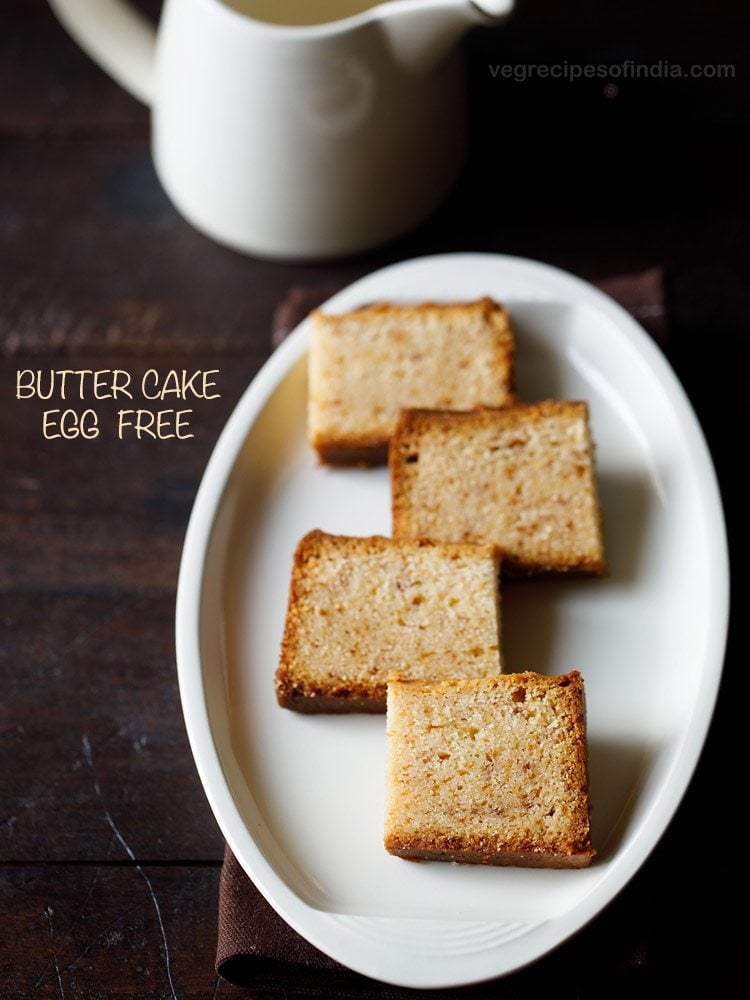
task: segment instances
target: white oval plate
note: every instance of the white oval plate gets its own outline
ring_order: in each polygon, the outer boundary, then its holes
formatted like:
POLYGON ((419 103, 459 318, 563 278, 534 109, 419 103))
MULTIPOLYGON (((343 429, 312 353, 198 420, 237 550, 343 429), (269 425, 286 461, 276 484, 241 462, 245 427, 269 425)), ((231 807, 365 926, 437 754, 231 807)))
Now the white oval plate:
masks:
POLYGON ((382 847, 384 717, 302 716, 277 707, 273 686, 294 545, 312 527, 348 534, 391 533, 387 470, 333 470, 318 466, 306 442, 306 320, 268 361, 242 398, 220 437, 198 492, 185 542, 177 599, 177 649, 180 690, 189 738, 205 791, 223 834, 249 877, 289 924, 321 950, 360 973, 402 986, 437 987, 465 984, 508 973, 540 957, 594 917, 637 871, 667 826, 690 780, 708 729, 721 673, 728 615, 728 566, 724 521, 713 468, 698 422, 675 376, 651 340, 624 310, 602 293, 571 275, 533 261, 493 255, 455 253, 399 263, 363 278, 330 299, 325 308, 338 312, 377 300, 470 299, 488 294, 510 306, 516 332, 520 397, 528 401, 551 397, 590 400, 611 575, 605 581, 518 581, 503 586, 505 669, 561 673, 577 667, 586 680, 595 862, 585 871, 552 871, 409 863, 388 855, 382 847))

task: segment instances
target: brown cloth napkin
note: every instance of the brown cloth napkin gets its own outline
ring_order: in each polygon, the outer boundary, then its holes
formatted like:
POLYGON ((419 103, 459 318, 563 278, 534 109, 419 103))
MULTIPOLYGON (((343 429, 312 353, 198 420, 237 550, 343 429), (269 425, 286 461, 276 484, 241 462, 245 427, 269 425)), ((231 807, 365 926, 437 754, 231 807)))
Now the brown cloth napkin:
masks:
MULTIPOLYGON (((349 970, 316 949, 289 927, 264 899, 246 875, 230 850, 226 848, 220 882, 216 971, 230 983, 246 987, 254 1000, 305 998, 325 1000, 404 1000, 417 997, 421 1000, 445 1000, 450 995, 444 991, 402 989, 372 980, 349 970)), ((663 347, 667 342, 662 269, 654 268, 636 274, 619 276, 594 283, 632 313, 663 347)), ((294 286, 275 311, 271 344, 276 348, 305 316, 339 289, 338 285, 319 284, 294 286)), ((490 1000, 499 996, 497 982, 474 986, 454 993, 464 1000, 490 1000)), ((632 949, 624 964, 637 966, 642 962, 632 949)))
MULTIPOLYGON (((327 957, 294 932, 262 897, 227 846, 221 876, 219 902, 219 928, 216 970, 226 981, 247 990, 248 1000, 502 1000, 571 1000, 578 998, 662 996, 664 991, 649 992, 647 981, 658 975, 659 957, 651 942, 651 895, 654 891, 653 881, 644 881, 619 896, 616 903, 568 943, 539 962, 504 979, 448 990, 416 990, 388 985, 353 972, 327 957)), ((660 888, 669 897, 675 892, 672 882, 660 888)), ((684 879, 681 871, 674 877, 684 879)))
MULTIPOLYGON (((376 981, 349 970, 318 950, 290 928, 262 897, 227 846, 221 874, 219 897, 219 925, 216 970, 227 981, 247 988, 253 1000, 298 1000, 405 1000, 417 997, 422 1000, 447 1000, 445 991, 404 989, 376 981)), ((496 990, 483 986, 463 995, 468 1000, 490 1000, 496 996, 496 990)))

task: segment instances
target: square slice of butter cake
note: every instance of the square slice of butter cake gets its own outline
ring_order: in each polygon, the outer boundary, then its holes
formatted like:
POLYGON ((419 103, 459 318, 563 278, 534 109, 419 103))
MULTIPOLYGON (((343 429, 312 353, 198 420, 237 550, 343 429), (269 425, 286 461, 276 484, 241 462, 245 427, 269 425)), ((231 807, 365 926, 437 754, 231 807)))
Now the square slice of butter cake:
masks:
POLYGON ((499 560, 493 546, 449 545, 424 541, 398 541, 380 536, 362 537, 336 536, 313 530, 299 542, 294 558, 286 622, 276 680, 276 695, 281 706, 305 712, 385 711, 387 677, 393 670, 412 677, 484 676, 501 672, 499 560))
POLYGON ((588 866, 594 854, 590 841, 588 778, 583 680, 576 670, 566 675, 553 677, 530 673, 429 682, 390 677, 387 695, 387 763, 385 847, 392 854, 405 858, 482 864, 563 868, 588 866))
POLYGON ((316 311, 312 314, 309 371, 308 428, 310 441, 322 462, 333 464, 385 464, 388 445, 402 407, 465 409, 480 405, 501 407, 514 400, 514 341, 506 309, 488 297, 474 302, 426 303, 410 306, 382 303, 336 315, 316 311))
POLYGON ((401 539, 426 537, 445 542, 470 542, 497 545, 501 550, 504 571, 523 575, 572 573, 598 575, 605 573, 605 556, 592 441, 587 403, 574 401, 549 401, 538 404, 462 412, 409 409, 403 411, 390 447, 393 535, 401 539))

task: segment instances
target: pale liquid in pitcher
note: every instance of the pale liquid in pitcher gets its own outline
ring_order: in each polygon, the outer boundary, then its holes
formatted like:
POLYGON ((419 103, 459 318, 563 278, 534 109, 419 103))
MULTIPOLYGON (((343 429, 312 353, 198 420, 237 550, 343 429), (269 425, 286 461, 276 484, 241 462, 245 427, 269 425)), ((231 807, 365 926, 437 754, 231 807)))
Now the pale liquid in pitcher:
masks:
POLYGON ((226 5, 241 13, 259 21, 283 25, 304 25, 321 24, 341 19, 366 10, 377 5, 377 0, 311 0, 222 0, 226 5))

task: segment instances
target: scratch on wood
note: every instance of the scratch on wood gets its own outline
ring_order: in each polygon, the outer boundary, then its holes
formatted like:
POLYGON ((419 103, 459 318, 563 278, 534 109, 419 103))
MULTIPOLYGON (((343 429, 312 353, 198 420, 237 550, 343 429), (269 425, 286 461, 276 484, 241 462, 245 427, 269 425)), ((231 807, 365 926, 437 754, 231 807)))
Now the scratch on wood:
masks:
MULTIPOLYGON (((65 965, 61 971, 63 974, 71 971, 90 951, 97 943, 106 947, 111 947, 122 942, 124 937, 122 932, 116 927, 112 927, 106 929, 95 936, 72 961, 65 965)), ((42 982, 41 978, 37 986, 42 982)))
MULTIPOLYGON (((60 975, 68 973, 88 954, 95 944, 102 944, 106 947, 110 947, 121 942, 123 938, 123 934, 115 925, 100 932, 92 938, 79 954, 59 971, 60 975)), ((68 932, 71 936, 76 925, 81 922, 87 904, 92 894, 99 877, 101 869, 97 868, 92 882, 85 898, 78 916, 70 926, 68 932)), ((47 969, 46 967, 34 985, 34 992, 51 980, 47 979, 47 969)), ((107 860, 110 856, 108 851, 107 860)))
POLYGON ((174 986, 171 971, 170 953, 164 924, 159 904, 149 876, 137 860, 132 850, 119 830, 106 806, 94 767, 92 750, 89 738, 84 734, 82 741, 82 747, 84 758, 92 773, 94 791, 101 805, 105 819, 113 834, 124 850, 145 883, 154 907, 162 939, 166 973, 171 993, 172 1000, 178 1000, 174 986))
POLYGON ((51 947, 51 951, 61 1000, 65 1000, 65 998, 60 971, 56 953, 54 946, 54 935, 52 920, 53 910, 51 906, 47 906, 45 913, 48 922, 50 939, 53 943, 51 947))

